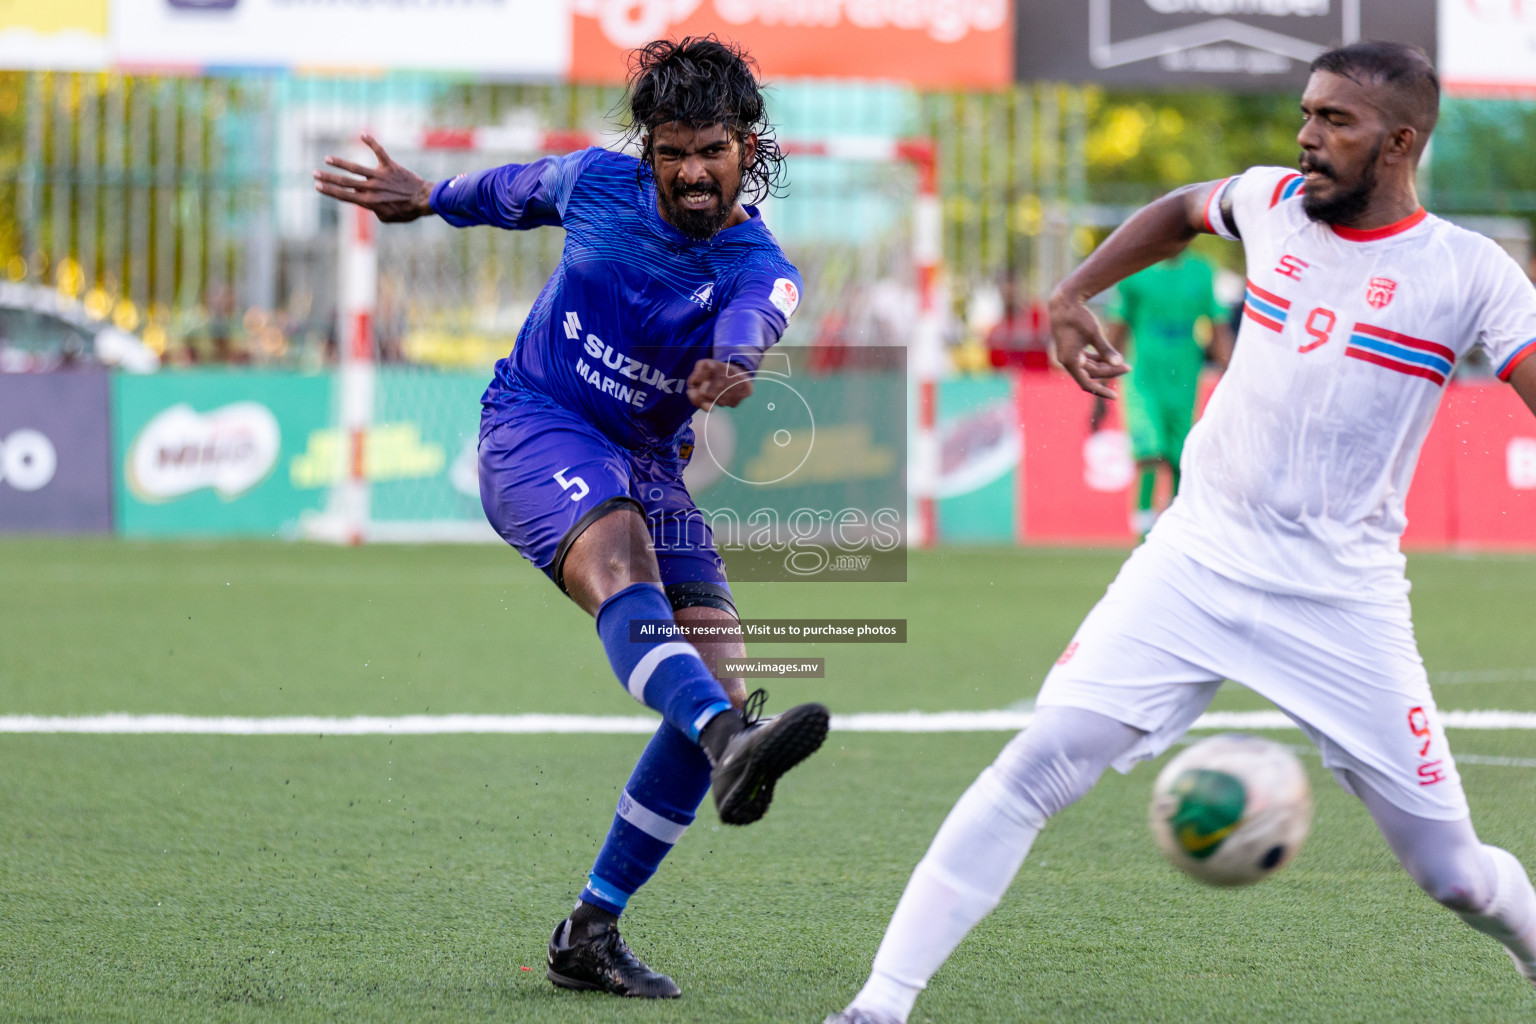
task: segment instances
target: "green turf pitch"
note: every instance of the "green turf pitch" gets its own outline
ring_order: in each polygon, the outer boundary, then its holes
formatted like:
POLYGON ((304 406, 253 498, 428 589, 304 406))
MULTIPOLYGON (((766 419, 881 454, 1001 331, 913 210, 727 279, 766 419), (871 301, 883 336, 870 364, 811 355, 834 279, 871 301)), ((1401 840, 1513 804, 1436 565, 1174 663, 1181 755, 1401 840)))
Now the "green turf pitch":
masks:
MULTIPOLYGON (((650 1006, 554 991, 542 977, 542 947, 581 883, 643 736, 265 737, 0 735, 0 1021, 818 1021, 858 989, 904 881, 950 805, 1007 736, 833 734, 824 751, 786 779, 769 818, 746 830, 716 828, 708 809, 625 916, 632 945, 685 988, 681 1002, 650 1006)), ((550 711, 633 715, 636 707, 608 675, 589 624, 541 578, 499 548, 341 549, 269 545, 161 545, 0 541, 0 713, 83 714, 116 711, 255 715, 550 711)), ((919 1002, 915 1021, 1516 1021, 1536 1017, 1536 996, 1517 983, 1502 952, 1416 892, 1359 809, 1307 758, 1319 807, 1309 845, 1281 876, 1247 891, 1210 891, 1177 875, 1157 857, 1142 819, 1155 765, 1106 781, 1045 831, 1001 908, 964 943, 919 1002)), ((908 585, 739 587, 742 609, 751 616, 850 615, 909 618, 907 646, 761 647, 760 653, 825 655, 828 678, 773 685, 773 708, 816 695, 839 711, 998 708, 1027 698, 1117 566, 1116 553, 988 551, 916 554, 908 585)), ((1534 710, 1536 561, 1418 557, 1410 565, 1420 640, 1443 708, 1534 710)), ((1536 768, 1470 763, 1462 768, 1481 834, 1536 865, 1536 768)), ((1536 760, 1536 733, 1455 731, 1451 742, 1465 755, 1536 760)), ((1264 706, 1230 686, 1219 707, 1264 706)))

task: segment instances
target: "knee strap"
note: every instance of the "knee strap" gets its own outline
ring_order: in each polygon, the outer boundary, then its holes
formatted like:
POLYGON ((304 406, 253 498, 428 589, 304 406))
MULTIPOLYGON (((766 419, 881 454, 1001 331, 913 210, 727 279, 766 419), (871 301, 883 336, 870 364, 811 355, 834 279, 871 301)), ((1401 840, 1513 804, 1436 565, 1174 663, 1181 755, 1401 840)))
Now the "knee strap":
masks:
POLYGON ((645 513, 643 505, 636 499, 626 496, 615 496, 600 503, 581 516, 567 531, 558 544, 554 557, 546 572, 562 591, 570 596, 563 578, 564 563, 574 542, 593 524, 613 511, 626 506, 633 507, 644 519, 645 513))
POLYGON ((726 586, 718 583, 703 581, 685 581, 665 585, 665 592, 675 612, 690 607, 712 607, 729 613, 739 619, 730 591, 726 586))

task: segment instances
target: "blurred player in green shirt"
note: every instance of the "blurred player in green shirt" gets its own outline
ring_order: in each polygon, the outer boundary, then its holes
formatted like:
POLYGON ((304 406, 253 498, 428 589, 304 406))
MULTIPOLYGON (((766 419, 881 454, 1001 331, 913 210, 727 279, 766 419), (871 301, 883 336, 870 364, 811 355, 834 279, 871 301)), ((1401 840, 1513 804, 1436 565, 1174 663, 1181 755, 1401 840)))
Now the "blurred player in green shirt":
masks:
POLYGON ((1199 374, 1208 355, 1222 369, 1231 355, 1232 337, 1225 310, 1214 295, 1214 273, 1210 264, 1195 256, 1183 253, 1123 280, 1112 293, 1107 312, 1110 323, 1109 339, 1127 358, 1133 369, 1122 381, 1123 409, 1139 474, 1133 528, 1144 536, 1158 515, 1154 506, 1158 466, 1166 466, 1171 475, 1171 493, 1178 492, 1179 467, 1184 441, 1193 423, 1199 374))

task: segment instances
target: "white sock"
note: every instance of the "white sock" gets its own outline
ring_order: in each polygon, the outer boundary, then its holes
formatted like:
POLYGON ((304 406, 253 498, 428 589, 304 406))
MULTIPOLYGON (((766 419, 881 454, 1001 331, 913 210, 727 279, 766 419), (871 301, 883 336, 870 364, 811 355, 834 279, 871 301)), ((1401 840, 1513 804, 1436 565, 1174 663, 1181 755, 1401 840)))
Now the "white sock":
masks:
POLYGON ((905 1022, 920 991, 965 935, 999 903, 1045 820, 1001 781, 995 770, 989 766, 954 806, 906 887, 875 958, 871 976, 850 1005, 897 1022, 905 1022))
POLYGON ((1484 844, 1481 849, 1493 860, 1496 885, 1494 895, 1485 911, 1480 914, 1457 913, 1469 926, 1502 942, 1523 976, 1536 982, 1536 893, 1521 863, 1507 850, 1484 844))

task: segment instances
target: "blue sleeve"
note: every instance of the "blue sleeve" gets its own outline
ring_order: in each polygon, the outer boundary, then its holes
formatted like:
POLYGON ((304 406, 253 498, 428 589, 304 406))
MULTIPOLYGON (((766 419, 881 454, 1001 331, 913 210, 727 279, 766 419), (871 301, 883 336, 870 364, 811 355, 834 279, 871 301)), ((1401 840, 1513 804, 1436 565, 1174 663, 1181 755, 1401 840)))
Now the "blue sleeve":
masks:
POLYGON ((715 359, 731 362, 746 369, 755 371, 761 363, 763 354, 782 337, 791 316, 799 304, 803 287, 800 276, 794 268, 785 264, 769 270, 758 270, 744 277, 738 285, 733 296, 717 316, 713 338, 713 355, 715 359))
POLYGON ((429 201, 432 210, 455 227, 487 225, 516 230, 561 225, 565 207, 575 183, 592 149, 558 157, 550 156, 528 164, 513 164, 448 179, 434 186, 429 201))

